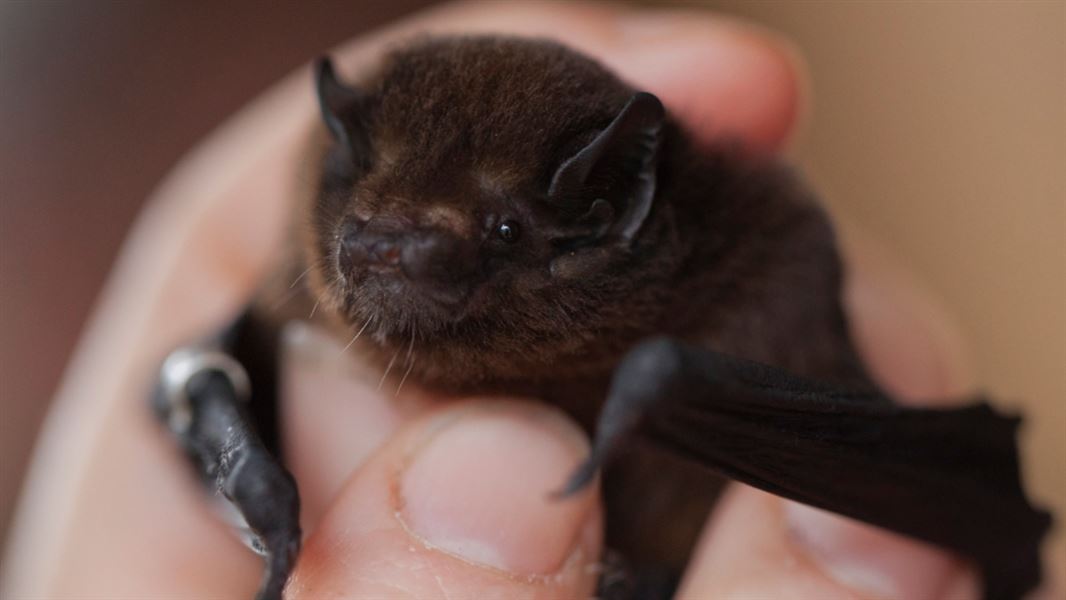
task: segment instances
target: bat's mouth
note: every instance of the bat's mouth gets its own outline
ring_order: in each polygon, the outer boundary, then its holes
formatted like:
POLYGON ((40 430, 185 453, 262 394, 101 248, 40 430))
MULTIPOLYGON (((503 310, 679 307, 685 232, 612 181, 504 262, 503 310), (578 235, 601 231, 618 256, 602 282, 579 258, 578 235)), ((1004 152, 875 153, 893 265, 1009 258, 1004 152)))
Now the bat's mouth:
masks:
POLYGON ((376 266, 372 268, 350 270, 342 275, 344 283, 344 302, 351 326, 357 328, 369 327, 371 333, 387 336, 428 335, 447 329, 454 330, 468 313, 474 288, 466 282, 424 281, 408 277, 399 269, 376 266))
POLYGON ((417 312, 452 321, 459 319, 464 312, 470 296, 469 287, 458 283, 446 286, 438 283, 428 284, 392 274, 386 274, 382 276, 371 278, 377 281, 370 282, 369 286, 377 288, 382 302, 399 307, 413 317, 417 317, 417 312))

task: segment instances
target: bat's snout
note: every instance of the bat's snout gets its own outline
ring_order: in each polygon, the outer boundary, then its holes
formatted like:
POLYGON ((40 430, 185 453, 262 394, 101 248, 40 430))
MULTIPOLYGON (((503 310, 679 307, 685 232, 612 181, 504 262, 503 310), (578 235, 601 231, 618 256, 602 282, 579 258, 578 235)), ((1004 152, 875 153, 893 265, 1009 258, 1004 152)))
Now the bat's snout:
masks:
POLYGON ((464 281, 474 264, 476 250, 468 242, 448 231, 417 228, 404 221, 388 218, 374 218, 367 221, 348 221, 342 226, 338 259, 341 272, 349 276, 362 272, 374 273, 383 277, 401 277, 415 283, 438 287, 450 287, 464 281))
POLYGON ((403 240, 402 227, 398 224, 385 223, 378 219, 366 222, 347 221, 343 226, 340 237, 340 246, 338 258, 342 272, 348 273, 361 268, 370 268, 378 270, 394 270, 399 268, 402 257, 403 240))

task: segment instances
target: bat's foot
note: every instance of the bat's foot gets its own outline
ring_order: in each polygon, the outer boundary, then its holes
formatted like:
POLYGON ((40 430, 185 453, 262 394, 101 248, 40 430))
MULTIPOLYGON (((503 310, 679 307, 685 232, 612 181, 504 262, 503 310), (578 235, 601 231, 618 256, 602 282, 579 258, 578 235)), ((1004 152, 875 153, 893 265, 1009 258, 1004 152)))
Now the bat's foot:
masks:
POLYGON ((235 525, 246 534, 242 537, 251 548, 265 557, 266 562, 263 580, 257 596, 257 600, 278 600, 294 566, 301 539, 299 520, 299 498, 295 481, 273 454, 268 451, 257 434, 246 406, 251 389, 247 375, 236 360, 216 348, 189 347, 176 351, 165 361, 161 374, 161 383, 153 400, 156 412, 185 449, 203 480, 233 509, 235 525))
POLYGON ((257 600, 280 600, 283 589, 295 564, 301 541, 301 532, 299 524, 299 499, 295 481, 272 456, 261 448, 250 447, 245 458, 222 482, 223 493, 240 511, 251 530, 255 533, 266 560, 264 576, 257 600))
POLYGON ((609 548, 605 551, 602 561, 602 568, 595 596, 596 600, 668 600, 673 597, 679 580, 678 574, 671 569, 642 565, 634 565, 620 553, 609 548))

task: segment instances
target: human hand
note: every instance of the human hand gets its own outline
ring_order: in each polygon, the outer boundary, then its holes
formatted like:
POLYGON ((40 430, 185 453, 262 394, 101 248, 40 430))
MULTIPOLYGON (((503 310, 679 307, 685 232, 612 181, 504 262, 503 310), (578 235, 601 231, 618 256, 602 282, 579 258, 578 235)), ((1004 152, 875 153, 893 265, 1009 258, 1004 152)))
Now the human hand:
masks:
MULTIPOLYGON (((309 75, 302 71, 236 117, 176 170, 160 191, 129 242, 91 327, 70 369, 38 456, 4 569, 8 597, 250 597, 259 579, 261 563, 213 516, 173 443, 148 416, 145 394, 166 351, 226 318, 254 289, 281 238, 303 135, 314 119, 309 75)), ((294 598, 337 596, 487 597, 577 597, 590 595, 602 542, 600 502, 594 490, 563 504, 544 500, 586 451, 584 436, 561 415, 541 405, 482 398, 447 405, 410 386, 398 399, 376 390, 377 380, 315 332, 297 329, 286 335, 284 437, 304 501, 305 548, 287 595, 294 598)), ((549 35, 600 59, 622 76, 657 95, 700 136, 737 135, 754 153, 777 151, 800 113, 800 76, 791 53, 766 34, 706 13, 633 12, 597 5, 490 4, 445 6, 348 45, 334 54, 343 72, 371 64, 384 46, 413 31, 483 31, 549 35)), ((960 562, 934 549, 736 485, 717 509, 680 592, 685 597, 848 597, 856 595, 959 598, 976 595, 974 576, 960 562)), ((878 259, 862 239, 845 246, 852 274, 846 301, 871 369, 901 397, 950 397, 967 383, 954 345, 909 282, 878 259)))

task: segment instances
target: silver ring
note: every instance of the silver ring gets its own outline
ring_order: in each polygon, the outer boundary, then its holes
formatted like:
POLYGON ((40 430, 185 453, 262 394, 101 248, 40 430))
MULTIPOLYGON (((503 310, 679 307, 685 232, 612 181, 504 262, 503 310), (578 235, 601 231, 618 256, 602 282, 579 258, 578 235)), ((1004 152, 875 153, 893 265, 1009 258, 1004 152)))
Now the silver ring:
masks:
POLYGON ((193 411, 187 391, 187 384, 191 378, 201 372, 211 370, 220 372, 227 378, 235 390, 239 401, 247 401, 251 392, 251 385, 247 373, 241 364, 231 356, 220 351, 193 347, 183 347, 172 352, 165 360, 162 366, 160 375, 162 391, 169 407, 168 425, 174 433, 181 434, 187 431, 193 421, 193 411))

